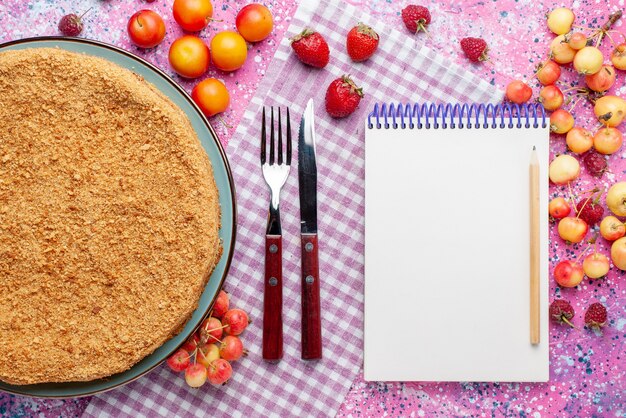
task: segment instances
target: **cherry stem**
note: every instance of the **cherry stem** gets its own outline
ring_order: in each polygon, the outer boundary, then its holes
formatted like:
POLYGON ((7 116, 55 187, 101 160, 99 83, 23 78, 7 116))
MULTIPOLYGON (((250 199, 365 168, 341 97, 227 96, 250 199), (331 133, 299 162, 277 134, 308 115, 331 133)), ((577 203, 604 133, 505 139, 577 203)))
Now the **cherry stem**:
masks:
POLYGON ((579 255, 575 260, 575 261, 573 262, 578 263, 584 254, 588 251, 592 244, 588 244, 587 246, 579 255))
MULTIPOLYGON (((614 40, 610 34, 608 30, 606 33, 606 35, 609 39, 611 43, 613 48, 617 45, 616 44, 614 40)), ((616 32, 618 31, 614 31, 612 32, 616 32)))
POLYGON ((575 211, 576 211, 576 204, 573 192, 571 185, 571 182, 568 182, 569 194, 569 198, 575 211))
POLYGON ((604 32, 603 32, 598 36, 598 40, 597 38, 595 46, 597 48, 599 48, 600 45, 602 41, 604 34, 604 32))
POLYGON ((609 18, 605 24, 600 29, 604 32, 608 32, 618 19, 622 17, 622 10, 617 10, 609 16, 609 18))
POLYGON ((578 97, 578 98, 574 103, 569 110, 569 113, 573 113, 574 110, 578 104, 584 97, 578 97))
POLYGON ((227 325, 223 325, 223 326, 216 328, 212 329, 208 330, 210 329, 205 329, 205 331, 209 333, 217 330, 223 329, 229 326, 227 325))
MULTIPOLYGON (((212 336, 209 336, 203 345, 204 347, 210 338, 212 341, 208 344, 214 344, 216 342, 223 343, 223 341, 214 336, 210 335, 212 336), (216 341, 213 341, 214 340, 216 341)), ((219 329, 221 328, 217 328, 215 330, 219 329)), ((211 331, 213 331, 212 329, 211 331)), ((210 332, 209 330, 208 332, 210 332)))
MULTIPOLYGON (((581 191, 580 194, 584 195, 590 193, 594 193, 602 191, 596 186, 591 189, 585 190, 586 191, 581 191)), ((601 190, 604 191, 604 189, 601 190)))
POLYGON ((622 37, 626 42, 626 34, 623 33, 623 32, 615 30, 610 30, 612 31, 608 31, 607 34, 611 32, 616 33, 622 36, 622 37))
POLYGON ((534 76, 537 76, 539 72, 543 69, 549 60, 545 62, 541 62, 536 68, 534 72, 534 76))
POLYGON ((219 121, 223 124, 225 128, 230 129, 234 128, 231 125, 227 124, 225 120, 218 114, 217 117, 219 121))
POLYGON ((571 87, 567 89, 561 90, 563 94, 564 93, 575 90, 579 93, 586 93, 588 92, 586 88, 582 88, 579 86, 574 86, 576 87, 571 87))
POLYGON ((575 209, 577 212, 577 218, 579 218, 580 214, 584 209, 591 198, 593 196, 588 196, 580 209, 577 209, 575 205, 575 209))
POLYGON ((599 47, 604 37, 610 30, 613 25, 616 21, 620 19, 622 15, 622 10, 618 10, 611 14, 606 22, 598 29, 592 35, 591 39, 597 37, 596 43, 596 47, 599 47))

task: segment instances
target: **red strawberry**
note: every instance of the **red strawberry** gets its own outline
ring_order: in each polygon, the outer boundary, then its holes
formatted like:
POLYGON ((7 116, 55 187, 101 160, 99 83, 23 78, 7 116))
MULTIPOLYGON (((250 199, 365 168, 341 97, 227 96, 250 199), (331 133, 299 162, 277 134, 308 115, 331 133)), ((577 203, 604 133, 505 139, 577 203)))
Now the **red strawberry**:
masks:
POLYGON ((590 227, 594 225, 599 222, 602 218, 604 211, 603 207, 599 204, 600 194, 595 200, 591 197, 582 199, 577 202, 576 207, 576 212, 578 213, 578 217, 586 222, 590 227))
POLYGON ((556 299, 550 304, 549 311, 550 318, 555 321, 559 323, 565 323, 574 328, 576 327, 569 321, 574 317, 575 313, 574 309, 569 302, 563 299, 556 299))
POLYGON ((83 15, 79 16, 75 14, 69 14, 62 17, 58 25, 58 28, 61 33, 66 36, 78 36, 82 32, 83 28, 82 16, 85 14, 83 12, 83 15))
POLYGON ((327 43, 321 34, 312 30, 313 29, 305 28, 302 32, 291 39, 291 45, 298 58, 305 64, 315 67, 322 68, 328 64, 330 51, 327 43))
POLYGON ((431 20, 431 16, 429 11, 426 7, 417 5, 409 5, 402 10, 402 19, 405 25, 410 32, 415 33, 422 31, 426 32, 426 27, 430 24, 431 20))
POLYGON ((348 54, 353 61, 358 62, 366 60, 372 56, 378 47, 379 41, 379 36, 372 28, 361 23, 358 24, 358 25, 351 29, 347 36, 347 41, 346 45, 348 54))
POLYGON ((606 308, 602 303, 597 302, 590 305, 587 309, 585 316, 585 323, 588 327, 593 328, 599 328, 603 327, 606 323, 607 319, 607 312, 606 308))
POLYGON ((582 158, 584 164, 588 173, 595 177, 601 177, 607 169, 607 162, 605 158, 598 153, 593 151, 588 151, 582 158))
POLYGON ((487 56, 488 48, 487 44, 483 39, 477 38, 467 37, 469 38, 463 38, 460 42, 461 47, 463 51, 466 55, 470 61, 475 62, 485 61, 489 58, 487 56))
POLYGON ((362 88, 357 87, 353 81, 349 76, 343 75, 343 76, 331 82, 327 90, 325 99, 326 109, 329 115, 336 118, 340 118, 345 117, 354 112, 363 96, 362 88))

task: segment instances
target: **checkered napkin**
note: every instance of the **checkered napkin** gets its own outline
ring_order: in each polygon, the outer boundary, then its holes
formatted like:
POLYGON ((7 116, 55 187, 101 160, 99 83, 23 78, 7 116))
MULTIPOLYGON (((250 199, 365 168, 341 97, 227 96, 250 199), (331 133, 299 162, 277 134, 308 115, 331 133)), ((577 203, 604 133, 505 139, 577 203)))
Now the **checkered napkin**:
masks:
POLYGON ((86 410, 86 415, 181 416, 334 416, 362 365, 364 254, 364 120, 376 101, 425 101, 496 102, 502 95, 492 86, 462 69, 444 61, 427 48, 419 48, 407 34, 391 30, 362 12, 338 0, 327 2, 302 2, 266 74, 227 149, 236 184, 239 217, 237 244, 226 288, 231 293, 233 303, 249 312, 253 322, 242 338, 251 354, 235 364, 232 381, 220 388, 204 387, 198 390, 186 388, 182 377, 163 367, 124 387, 95 397, 86 410), (291 109, 295 153, 300 116, 310 96, 314 99, 316 117, 321 300, 324 358, 314 363, 300 360, 300 238, 297 166, 293 168, 280 197, 283 232, 284 332, 284 358, 279 364, 268 364, 261 359, 264 256, 264 237, 269 196, 259 164, 261 106, 279 105, 291 109), (358 110, 347 119, 333 120, 324 111, 325 89, 333 79, 349 73, 365 93, 358 110), (331 61, 324 70, 314 69, 300 64, 291 51, 288 39, 305 27, 312 27, 325 35, 331 50, 331 61), (359 21, 373 26, 381 36, 380 48, 368 62, 356 64, 351 62, 345 51, 345 34, 359 21))

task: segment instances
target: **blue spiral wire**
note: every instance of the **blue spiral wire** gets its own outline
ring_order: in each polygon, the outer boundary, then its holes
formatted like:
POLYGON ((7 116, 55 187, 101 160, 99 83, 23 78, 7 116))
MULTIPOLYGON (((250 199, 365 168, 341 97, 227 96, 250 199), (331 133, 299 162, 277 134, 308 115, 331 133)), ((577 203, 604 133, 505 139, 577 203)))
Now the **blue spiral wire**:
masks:
POLYGON ((372 111, 368 116, 368 125, 370 129, 391 129, 421 128, 448 129, 462 128, 469 129, 494 129, 540 127, 545 128, 549 125, 544 107, 538 103, 520 105, 508 103, 498 104, 454 104, 416 103, 412 104, 392 103, 376 103, 372 111))

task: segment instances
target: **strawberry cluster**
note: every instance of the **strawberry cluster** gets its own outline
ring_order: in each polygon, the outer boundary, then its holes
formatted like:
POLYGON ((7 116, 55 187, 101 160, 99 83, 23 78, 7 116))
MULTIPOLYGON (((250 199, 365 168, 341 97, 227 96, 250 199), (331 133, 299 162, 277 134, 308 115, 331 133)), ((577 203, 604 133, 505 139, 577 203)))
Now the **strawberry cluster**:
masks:
MULTIPOLYGON (((363 92, 347 74, 336 79, 328 86, 325 101, 325 106, 328 114, 335 118, 343 118, 353 113, 359 105, 363 92)), ((317 68, 324 68, 330 60, 330 49, 324 37, 320 33, 306 27, 302 32, 291 39, 291 46, 297 58, 306 65, 317 68)), ((370 58, 378 48, 379 40, 378 34, 370 27, 361 23, 349 30, 346 39, 346 50, 353 62, 362 62, 370 58)))
MULTIPOLYGON (((344 75, 334 80, 328 87, 325 102, 325 106, 328 114, 335 118, 342 118, 351 114, 356 110, 363 95, 362 89, 358 87, 349 76, 344 75)), ((317 68, 324 68, 330 60, 330 49, 323 35, 310 28, 306 28, 291 39, 291 46, 297 58, 304 64, 317 68)), ((359 23, 349 31, 346 38, 346 51, 353 62, 363 62, 370 58, 378 48, 379 36, 372 28, 362 23, 359 23)), ((405 7, 401 12, 402 21, 411 33, 427 32, 427 28, 431 21, 430 11, 424 6, 411 4, 405 7)), ((467 37, 460 41, 461 47, 468 59, 473 62, 478 62, 487 60, 488 45, 483 39, 467 37)))
MULTIPOLYGON (((549 311, 549 315, 552 320, 558 323, 566 324, 576 329, 579 329, 571 322, 575 315, 575 312, 570 302, 564 299, 556 299, 550 304, 549 311)), ((607 321, 607 309, 602 303, 596 302, 588 306, 584 316, 585 327, 597 330, 605 326, 607 321)))

